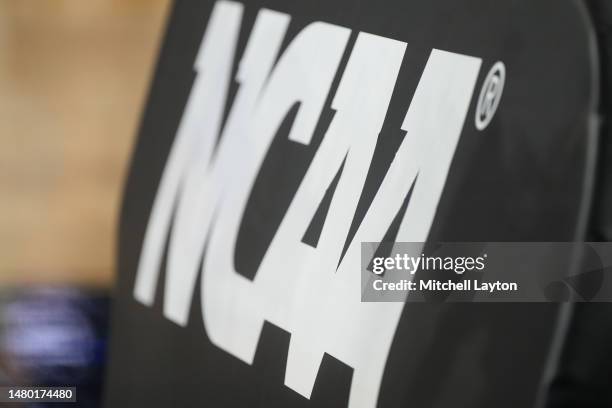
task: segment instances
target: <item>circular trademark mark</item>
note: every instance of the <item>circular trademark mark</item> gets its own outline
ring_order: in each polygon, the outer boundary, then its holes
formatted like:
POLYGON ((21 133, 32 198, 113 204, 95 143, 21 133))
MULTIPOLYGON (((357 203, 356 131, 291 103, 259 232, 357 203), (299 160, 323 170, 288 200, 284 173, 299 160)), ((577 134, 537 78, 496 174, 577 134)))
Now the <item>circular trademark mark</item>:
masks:
POLYGON ((478 99, 478 103, 476 108, 475 125, 478 130, 484 130, 490 123, 499 105, 503 91, 506 73, 505 65, 501 61, 497 61, 492 67, 486 77, 478 99))

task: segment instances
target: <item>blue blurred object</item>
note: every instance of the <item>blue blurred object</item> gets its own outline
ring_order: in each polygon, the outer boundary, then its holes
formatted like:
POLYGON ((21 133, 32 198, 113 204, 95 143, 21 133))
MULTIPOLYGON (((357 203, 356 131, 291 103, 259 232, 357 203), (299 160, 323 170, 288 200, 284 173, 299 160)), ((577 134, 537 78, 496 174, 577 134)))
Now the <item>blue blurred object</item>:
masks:
MULTIPOLYGON (((0 366, 4 371, 0 378, 3 385, 77 386, 77 403, 65 404, 72 407, 100 407, 102 382, 105 368, 109 301, 108 295, 104 292, 69 288, 40 288, 4 292, 0 303, 1 328, 0 335, 0 366)), ((31 404, 30 407, 46 406, 44 404, 31 404)), ((52 407, 59 407, 63 404, 54 403, 52 407)))

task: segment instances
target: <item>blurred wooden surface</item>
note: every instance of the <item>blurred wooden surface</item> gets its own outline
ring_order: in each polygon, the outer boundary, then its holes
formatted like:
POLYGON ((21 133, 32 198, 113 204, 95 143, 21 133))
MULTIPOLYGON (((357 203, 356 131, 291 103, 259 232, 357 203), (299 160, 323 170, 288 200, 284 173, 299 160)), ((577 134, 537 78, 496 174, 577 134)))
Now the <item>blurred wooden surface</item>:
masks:
POLYGON ((36 283, 67 283, 107 285, 113 281, 116 222, 123 181, 170 0, 0 0, 0 285, 36 283))

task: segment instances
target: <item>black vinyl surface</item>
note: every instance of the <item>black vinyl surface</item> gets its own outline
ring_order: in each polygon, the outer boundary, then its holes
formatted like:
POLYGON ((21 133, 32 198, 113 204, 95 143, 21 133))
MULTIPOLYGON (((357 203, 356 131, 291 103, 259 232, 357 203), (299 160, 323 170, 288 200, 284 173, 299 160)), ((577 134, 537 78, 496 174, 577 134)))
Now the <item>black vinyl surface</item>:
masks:
MULTIPOLYGON (((566 334, 561 338, 562 352, 554 362, 556 370, 549 384, 546 401, 547 407, 607 407, 612 405, 612 391, 609 386, 612 381, 612 306, 608 303, 597 303, 593 304, 576 304, 566 314, 566 334)), ((596 185, 588 232, 588 240, 608 242, 612 240, 612 8, 612 3, 604 0, 588 0, 586 3, 592 17, 597 37, 601 70, 601 96, 599 109, 602 121, 596 185)))
MULTIPOLYGON (((323 21, 361 31, 409 43, 353 224, 360 222, 404 136, 400 126, 432 48, 479 57, 482 63, 464 126, 429 236, 430 241, 570 241, 583 236, 580 231, 589 127, 597 91, 593 89, 595 72, 589 23, 580 2, 555 0, 429 0, 425 1, 351 0, 247 0, 234 70, 247 41, 256 13, 263 7, 292 15, 288 35, 293 37, 310 22, 323 21), (476 129, 473 118, 479 91, 490 67, 501 59, 508 71, 502 100, 490 125, 483 132, 476 129)), ((324 356, 310 401, 283 384, 290 334, 269 323, 265 323, 253 365, 248 365, 210 343, 202 321, 200 291, 196 289, 187 326, 181 327, 162 316, 163 267, 152 309, 136 301, 132 295, 144 233, 163 169, 196 74, 192 66, 214 1, 178 0, 174 5, 142 123, 125 192, 119 231, 119 278, 115 296, 106 407, 346 407, 353 369, 328 355, 324 356)), ((553 332, 558 306, 552 304, 406 304, 390 350, 378 400, 379 407, 526 407, 534 403, 553 332)), ((310 146, 298 146, 287 140, 287 130, 281 127, 263 165, 242 221, 243 227, 237 245, 236 262, 242 275, 252 278, 317 147, 332 116, 329 98, 310 146)))

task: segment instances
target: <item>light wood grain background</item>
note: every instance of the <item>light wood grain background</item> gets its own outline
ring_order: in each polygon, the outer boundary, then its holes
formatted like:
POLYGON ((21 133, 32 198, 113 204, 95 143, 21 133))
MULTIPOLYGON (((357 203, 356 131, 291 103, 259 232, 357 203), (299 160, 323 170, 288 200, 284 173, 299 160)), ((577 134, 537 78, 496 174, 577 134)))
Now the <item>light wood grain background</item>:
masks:
POLYGON ((75 283, 107 286, 113 282, 116 225, 122 185, 169 5, 169 0, 0 0, 0 285, 6 286, 33 283, 75 283))

